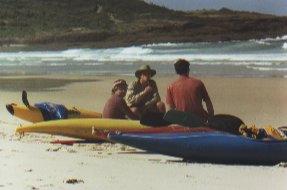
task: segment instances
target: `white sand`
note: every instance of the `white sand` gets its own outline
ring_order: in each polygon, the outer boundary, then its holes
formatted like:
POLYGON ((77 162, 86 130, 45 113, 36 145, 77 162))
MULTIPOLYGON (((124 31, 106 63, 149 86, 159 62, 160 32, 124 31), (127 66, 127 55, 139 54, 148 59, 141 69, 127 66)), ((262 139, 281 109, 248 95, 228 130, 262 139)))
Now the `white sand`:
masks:
MULTIPOLYGON (((4 105, 11 102, 20 101, 21 91, 12 92, 0 90, 1 103, 0 110, 1 117, 0 128, 0 189, 99 189, 103 190, 120 189, 130 190, 139 189, 191 189, 195 190, 216 189, 232 190, 237 189, 267 189, 286 190, 287 168, 275 166, 238 166, 213 164, 183 163, 180 159, 156 154, 147 154, 143 152, 123 145, 106 143, 100 144, 78 144, 71 146, 49 144, 52 140, 65 138, 57 136, 33 134, 25 136, 21 139, 14 135, 15 127, 20 123, 25 123, 9 115, 4 105), (77 179, 81 182, 75 184, 66 184, 67 179, 77 179)), ((286 124, 287 106, 287 79, 249 79, 205 78, 204 81, 213 101, 216 113, 230 113, 241 117, 247 124, 254 123, 260 126, 268 124, 279 126, 286 124)), ((31 102, 49 101, 78 106, 89 109, 101 110, 110 92, 109 87, 115 78, 109 78, 101 77, 102 81, 97 82, 75 83, 62 87, 63 91, 27 92, 31 102)), ((162 77, 156 79, 163 98, 166 85, 174 78, 162 77)), ((126 78, 129 82, 133 78, 126 78)))

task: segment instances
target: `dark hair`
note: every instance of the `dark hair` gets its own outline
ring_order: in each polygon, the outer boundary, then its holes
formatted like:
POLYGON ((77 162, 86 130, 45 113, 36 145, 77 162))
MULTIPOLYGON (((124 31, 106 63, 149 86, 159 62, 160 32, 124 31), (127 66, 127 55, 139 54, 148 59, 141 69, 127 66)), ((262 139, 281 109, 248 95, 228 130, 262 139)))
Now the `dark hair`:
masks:
POLYGON ((127 85, 128 86, 125 80, 121 79, 119 79, 115 81, 114 82, 112 90, 112 94, 114 94, 116 91, 117 90, 120 88, 125 89, 127 89, 127 85))
POLYGON ((174 66, 176 73, 180 75, 184 74, 188 74, 190 70, 189 68, 190 64, 187 60, 183 59, 180 59, 176 61, 174 65, 174 66))

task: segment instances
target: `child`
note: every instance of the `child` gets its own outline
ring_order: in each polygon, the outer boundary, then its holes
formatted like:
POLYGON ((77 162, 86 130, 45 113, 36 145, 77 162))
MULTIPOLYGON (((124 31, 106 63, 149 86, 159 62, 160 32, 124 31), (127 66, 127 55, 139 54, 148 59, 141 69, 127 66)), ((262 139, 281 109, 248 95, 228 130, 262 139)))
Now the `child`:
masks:
POLYGON ((112 95, 107 101, 104 107, 103 114, 103 118, 123 119, 126 119, 127 117, 131 119, 138 119, 137 117, 130 109, 127 105, 124 99, 125 96, 127 91, 127 86, 128 86, 125 80, 121 79, 119 79, 115 81, 114 82, 112 90, 112 95))

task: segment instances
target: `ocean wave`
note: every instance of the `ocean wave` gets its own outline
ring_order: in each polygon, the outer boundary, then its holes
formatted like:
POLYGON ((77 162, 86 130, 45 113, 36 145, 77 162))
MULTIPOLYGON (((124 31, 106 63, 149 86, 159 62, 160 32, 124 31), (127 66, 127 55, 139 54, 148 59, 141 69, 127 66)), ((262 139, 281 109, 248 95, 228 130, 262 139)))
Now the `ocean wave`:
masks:
POLYGON ((46 62, 59 62, 64 61, 67 59, 63 57, 47 57, 45 58, 41 58, 41 61, 46 62))
POLYGON ((283 41, 287 40, 287 35, 282 35, 284 36, 278 36, 275 38, 268 38, 262 39, 259 41, 270 41, 268 42, 277 41, 283 41))
POLYGON ((98 59, 99 58, 95 55, 87 54, 81 54, 83 55, 73 57, 72 60, 76 62, 79 61, 77 62, 90 61, 97 61, 98 59))
POLYGON ((12 63, 27 64, 25 63, 39 64, 60 63, 66 62, 72 64, 94 63, 105 62, 112 62, 118 64, 130 63, 135 62, 157 62, 169 64, 169 63, 173 62, 179 58, 187 59, 189 61, 193 62, 197 62, 201 64, 214 64, 218 63, 229 64, 235 64, 244 65, 253 64, 262 65, 278 63, 282 62, 286 62, 287 58, 287 54, 276 54, 278 53, 270 54, 207 54, 187 54, 183 53, 179 54, 174 53, 172 54, 147 54, 143 53, 135 54, 125 52, 125 53, 119 52, 121 53, 102 54, 98 53, 92 54, 83 54, 79 56, 69 57, 63 57, 57 56, 51 57, 42 55, 42 57, 40 56, 35 57, 31 56, 12 56, 0 57, 0 65, 12 63))
POLYGON ((262 40, 254 40, 254 42, 260 45, 265 45, 269 46, 272 44, 270 42, 262 40))
POLYGON ((121 52, 118 54, 129 55, 144 55, 153 53, 153 50, 149 48, 137 47, 134 46, 132 47, 123 48, 121 52))
POLYGON ((260 67, 256 66, 258 67, 251 66, 247 66, 247 68, 260 71, 287 71, 287 68, 283 68, 271 67, 260 67))
POLYGON ((81 49, 70 49, 62 51, 61 53, 66 55, 70 55, 81 54, 81 53, 89 51, 91 49, 85 48, 81 49))
POLYGON ((184 45, 184 43, 174 43, 169 42, 165 43, 156 43, 143 45, 143 47, 178 47, 184 45))
MULTIPOLYGON (((287 53, 281 49, 287 49, 287 42, 271 42, 250 40, 252 41, 236 42, 220 42, 198 43, 167 43, 151 44, 140 46, 123 47, 102 49, 91 49, 87 48, 79 49, 69 49, 62 51, 42 51, 8 52, 0 52, 0 65, 17 63, 18 65, 31 63, 37 65, 61 64, 76 65, 104 63, 125 64, 149 62, 155 62, 165 64, 169 64, 180 58, 182 58, 197 64, 208 65, 212 64, 247 65, 261 65, 276 64, 279 62, 287 62, 287 53)), ((278 39, 287 39, 287 34, 286 36, 275 38, 278 39)))

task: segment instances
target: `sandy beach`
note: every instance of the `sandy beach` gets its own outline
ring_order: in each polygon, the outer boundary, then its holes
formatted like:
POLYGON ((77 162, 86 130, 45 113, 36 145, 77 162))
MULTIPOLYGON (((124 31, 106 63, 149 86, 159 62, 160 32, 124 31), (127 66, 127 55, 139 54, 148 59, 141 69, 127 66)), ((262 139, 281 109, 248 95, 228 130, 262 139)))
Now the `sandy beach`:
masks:
MULTIPOLYGON (((1 116, 0 123, 0 189, 99 189, 103 190, 120 189, 132 190, 137 189, 201 189, 222 189, 226 190, 249 189, 273 189, 280 190, 286 189, 287 169, 281 166, 249 166, 191 163, 182 162, 181 159, 157 154, 149 154, 136 149, 118 144, 105 143, 97 144, 76 144, 72 146, 52 144, 50 142, 57 139, 68 139, 65 137, 35 134, 27 134, 20 139, 14 132, 15 127, 26 122, 13 117, 6 111, 5 104, 15 102, 21 103, 21 90, 26 89, 31 103, 47 101, 99 111, 103 109, 105 102, 109 96, 112 83, 115 79, 122 78, 130 82, 135 78, 128 76, 50 76, 42 78, 25 76, 27 77, 0 77, 0 112, 1 116), (67 183, 73 179, 77 183, 67 183)), ((287 78, 245 78, 199 77, 205 84, 214 105, 215 113, 226 113, 238 116, 248 125, 254 124, 258 126, 272 125, 276 127, 287 125, 287 78)), ((173 75, 155 77, 162 100, 165 100, 165 91, 168 84, 177 77, 173 75)))

